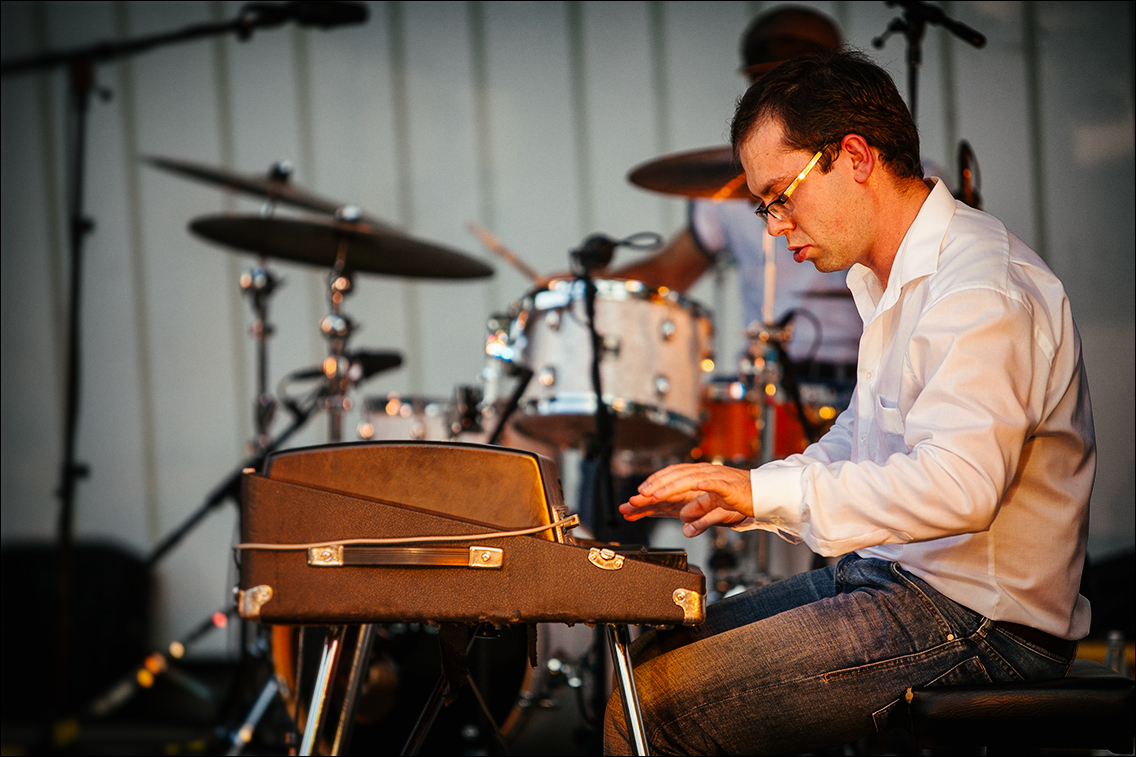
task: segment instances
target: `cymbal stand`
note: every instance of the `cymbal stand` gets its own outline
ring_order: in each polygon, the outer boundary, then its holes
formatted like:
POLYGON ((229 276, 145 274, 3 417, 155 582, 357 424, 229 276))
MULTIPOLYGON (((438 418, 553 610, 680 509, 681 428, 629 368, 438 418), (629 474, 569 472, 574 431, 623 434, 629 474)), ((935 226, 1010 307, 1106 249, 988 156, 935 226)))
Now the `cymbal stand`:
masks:
POLYGON ((346 267, 346 252, 348 239, 341 239, 336 263, 329 277, 328 295, 331 306, 331 313, 320 320, 320 329, 329 344, 329 355, 322 364, 327 383, 325 405, 329 412, 329 441, 333 443, 342 441, 343 413, 351 408, 351 400, 346 393, 353 380, 351 373, 351 361, 345 354, 347 341, 355 329, 355 323, 341 312, 344 299, 353 289, 353 275, 346 267))
POLYGON ((276 403, 273 397, 267 390, 267 341, 275 329, 268 321, 268 302, 281 280, 265 267, 265 259, 261 258, 257 265, 240 275, 239 284, 244 294, 248 296, 255 318, 250 331, 257 343, 256 361, 257 383, 257 394, 254 404, 254 417, 256 433, 252 453, 264 452, 269 444, 268 430, 275 413, 276 403))

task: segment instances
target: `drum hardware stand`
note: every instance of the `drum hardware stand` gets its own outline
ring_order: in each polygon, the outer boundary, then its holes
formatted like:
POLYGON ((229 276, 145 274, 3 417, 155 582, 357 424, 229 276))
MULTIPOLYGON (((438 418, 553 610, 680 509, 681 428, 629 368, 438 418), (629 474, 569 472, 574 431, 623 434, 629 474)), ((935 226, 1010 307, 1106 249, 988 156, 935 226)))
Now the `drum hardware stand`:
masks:
POLYGON ((171 642, 165 652, 155 651, 146 656, 138 665, 132 667, 117 681, 83 708, 83 715, 95 719, 106 717, 119 709, 143 689, 150 688, 159 676, 163 676, 198 698, 208 702, 216 702, 215 694, 205 685, 192 676, 173 667, 173 662, 182 658, 189 647, 207 633, 215 628, 225 628, 230 616, 236 613, 236 606, 231 606, 223 610, 216 611, 181 639, 171 642))
POLYGON ((509 363, 510 369, 516 374, 517 380, 507 404, 501 413, 492 432, 487 440, 487 444, 493 445, 497 444, 504 429, 509 419, 519 406, 520 399, 534 375, 533 371, 526 367, 509 363))
MULTIPOLYGON (((329 411, 329 441, 333 443, 342 441, 342 424, 344 411, 351 409, 351 399, 346 396, 348 387, 353 380, 350 361, 345 354, 346 343, 356 327, 353 321, 341 313, 344 298, 353 290, 353 273, 347 269, 347 254, 348 238, 341 238, 335 264, 329 278, 328 296, 332 311, 319 322, 320 329, 329 344, 329 356, 322 364, 327 383, 325 405, 329 411)), ((354 206, 345 206, 336 211, 336 219, 350 223, 360 219, 360 210, 354 206)))
POLYGON ((275 414, 276 402, 267 389, 267 340, 274 332, 274 326, 267 321, 269 300, 282 280, 267 269, 265 259, 261 258, 257 266, 241 274, 239 284, 242 290, 249 298, 255 318, 251 331, 257 345, 256 369, 257 373, 257 395, 254 405, 254 415, 256 434, 251 453, 256 454, 264 450, 269 442, 268 429, 275 414))
POLYGON ((366 674, 367 664, 375 636, 374 623, 349 626, 334 626, 326 629, 320 665, 309 703, 302 740, 296 730, 300 719, 299 694, 302 689, 305 627, 300 628, 296 660, 295 683, 296 709, 289 740, 291 744, 300 744, 299 752, 291 748, 289 754, 314 754, 325 717, 331 684, 335 678, 344 645, 351 634, 355 633, 355 643, 344 700, 337 719, 336 729, 329 754, 337 755, 347 751, 353 731, 355 710, 366 674))
POLYGON ((242 724, 232 735, 229 741, 229 747, 226 754, 232 756, 239 755, 247 744, 251 742, 255 730, 266 711, 279 690, 279 682, 273 675, 268 681, 242 724))
POLYGON ((457 440, 462 433, 478 433, 483 431, 481 406, 484 396, 484 391, 482 387, 473 385, 460 385, 455 388, 453 396, 453 411, 450 419, 449 432, 452 440, 457 440))

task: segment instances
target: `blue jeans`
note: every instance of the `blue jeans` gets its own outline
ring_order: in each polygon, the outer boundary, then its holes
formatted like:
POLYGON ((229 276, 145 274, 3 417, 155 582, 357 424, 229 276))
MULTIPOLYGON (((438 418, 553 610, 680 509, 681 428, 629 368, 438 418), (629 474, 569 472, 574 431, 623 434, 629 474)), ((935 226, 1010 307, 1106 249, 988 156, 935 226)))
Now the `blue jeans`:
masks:
MULTIPOLYGON (((909 687, 962 683, 1003 682, 1064 676, 1072 661, 1077 644, 1068 641, 1068 654, 1055 655, 1029 643, 945 597, 895 563, 851 555, 826 568, 794 576, 712 604, 702 626, 644 633, 633 645, 632 654, 648 744, 654 754, 791 754, 838 746, 890 727, 909 687)), ((605 721, 605 754, 631 754, 618 691, 608 703, 605 721)))

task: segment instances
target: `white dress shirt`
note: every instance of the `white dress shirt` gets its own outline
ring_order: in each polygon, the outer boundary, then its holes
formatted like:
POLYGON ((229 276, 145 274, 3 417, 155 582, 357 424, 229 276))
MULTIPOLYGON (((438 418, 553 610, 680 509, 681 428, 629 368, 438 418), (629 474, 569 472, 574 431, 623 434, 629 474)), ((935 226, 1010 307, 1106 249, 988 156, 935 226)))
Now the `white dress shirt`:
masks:
POLYGON ((751 471, 755 518, 750 524, 804 541, 820 555, 857 554, 895 561, 953 600, 989 618, 1025 624, 1066 639, 1082 638, 1089 629, 1089 605, 1078 592, 1087 536, 1088 503, 1095 470, 1095 441, 1080 342, 1063 286, 1041 259, 996 219, 955 200, 942 182, 936 182, 896 254, 886 290, 866 267, 854 264, 847 279, 865 327, 859 344, 858 379, 851 403, 827 435, 801 453, 751 471))

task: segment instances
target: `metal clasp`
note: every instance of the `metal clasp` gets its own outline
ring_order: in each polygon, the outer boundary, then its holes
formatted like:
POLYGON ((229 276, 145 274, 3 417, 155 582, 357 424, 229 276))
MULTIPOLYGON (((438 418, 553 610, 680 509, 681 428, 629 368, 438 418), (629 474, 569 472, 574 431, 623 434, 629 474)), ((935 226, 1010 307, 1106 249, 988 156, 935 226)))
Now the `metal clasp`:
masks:
POLYGON ((674 591, 672 597, 675 604, 682 608, 684 616, 683 620, 684 624, 692 624, 700 622, 704 619, 704 613, 702 605, 702 595, 697 592, 691 590, 679 588, 674 591))
POLYGON ((624 556, 616 553, 612 550, 608 548, 593 548, 589 549, 588 560, 594 565, 605 570, 620 570, 623 566, 624 560, 624 556))
POLYGON ((260 618, 261 608, 273 597, 273 588, 269 585, 259 585, 249 589, 240 591, 238 595, 238 606, 240 616, 244 619, 256 619, 260 618))

